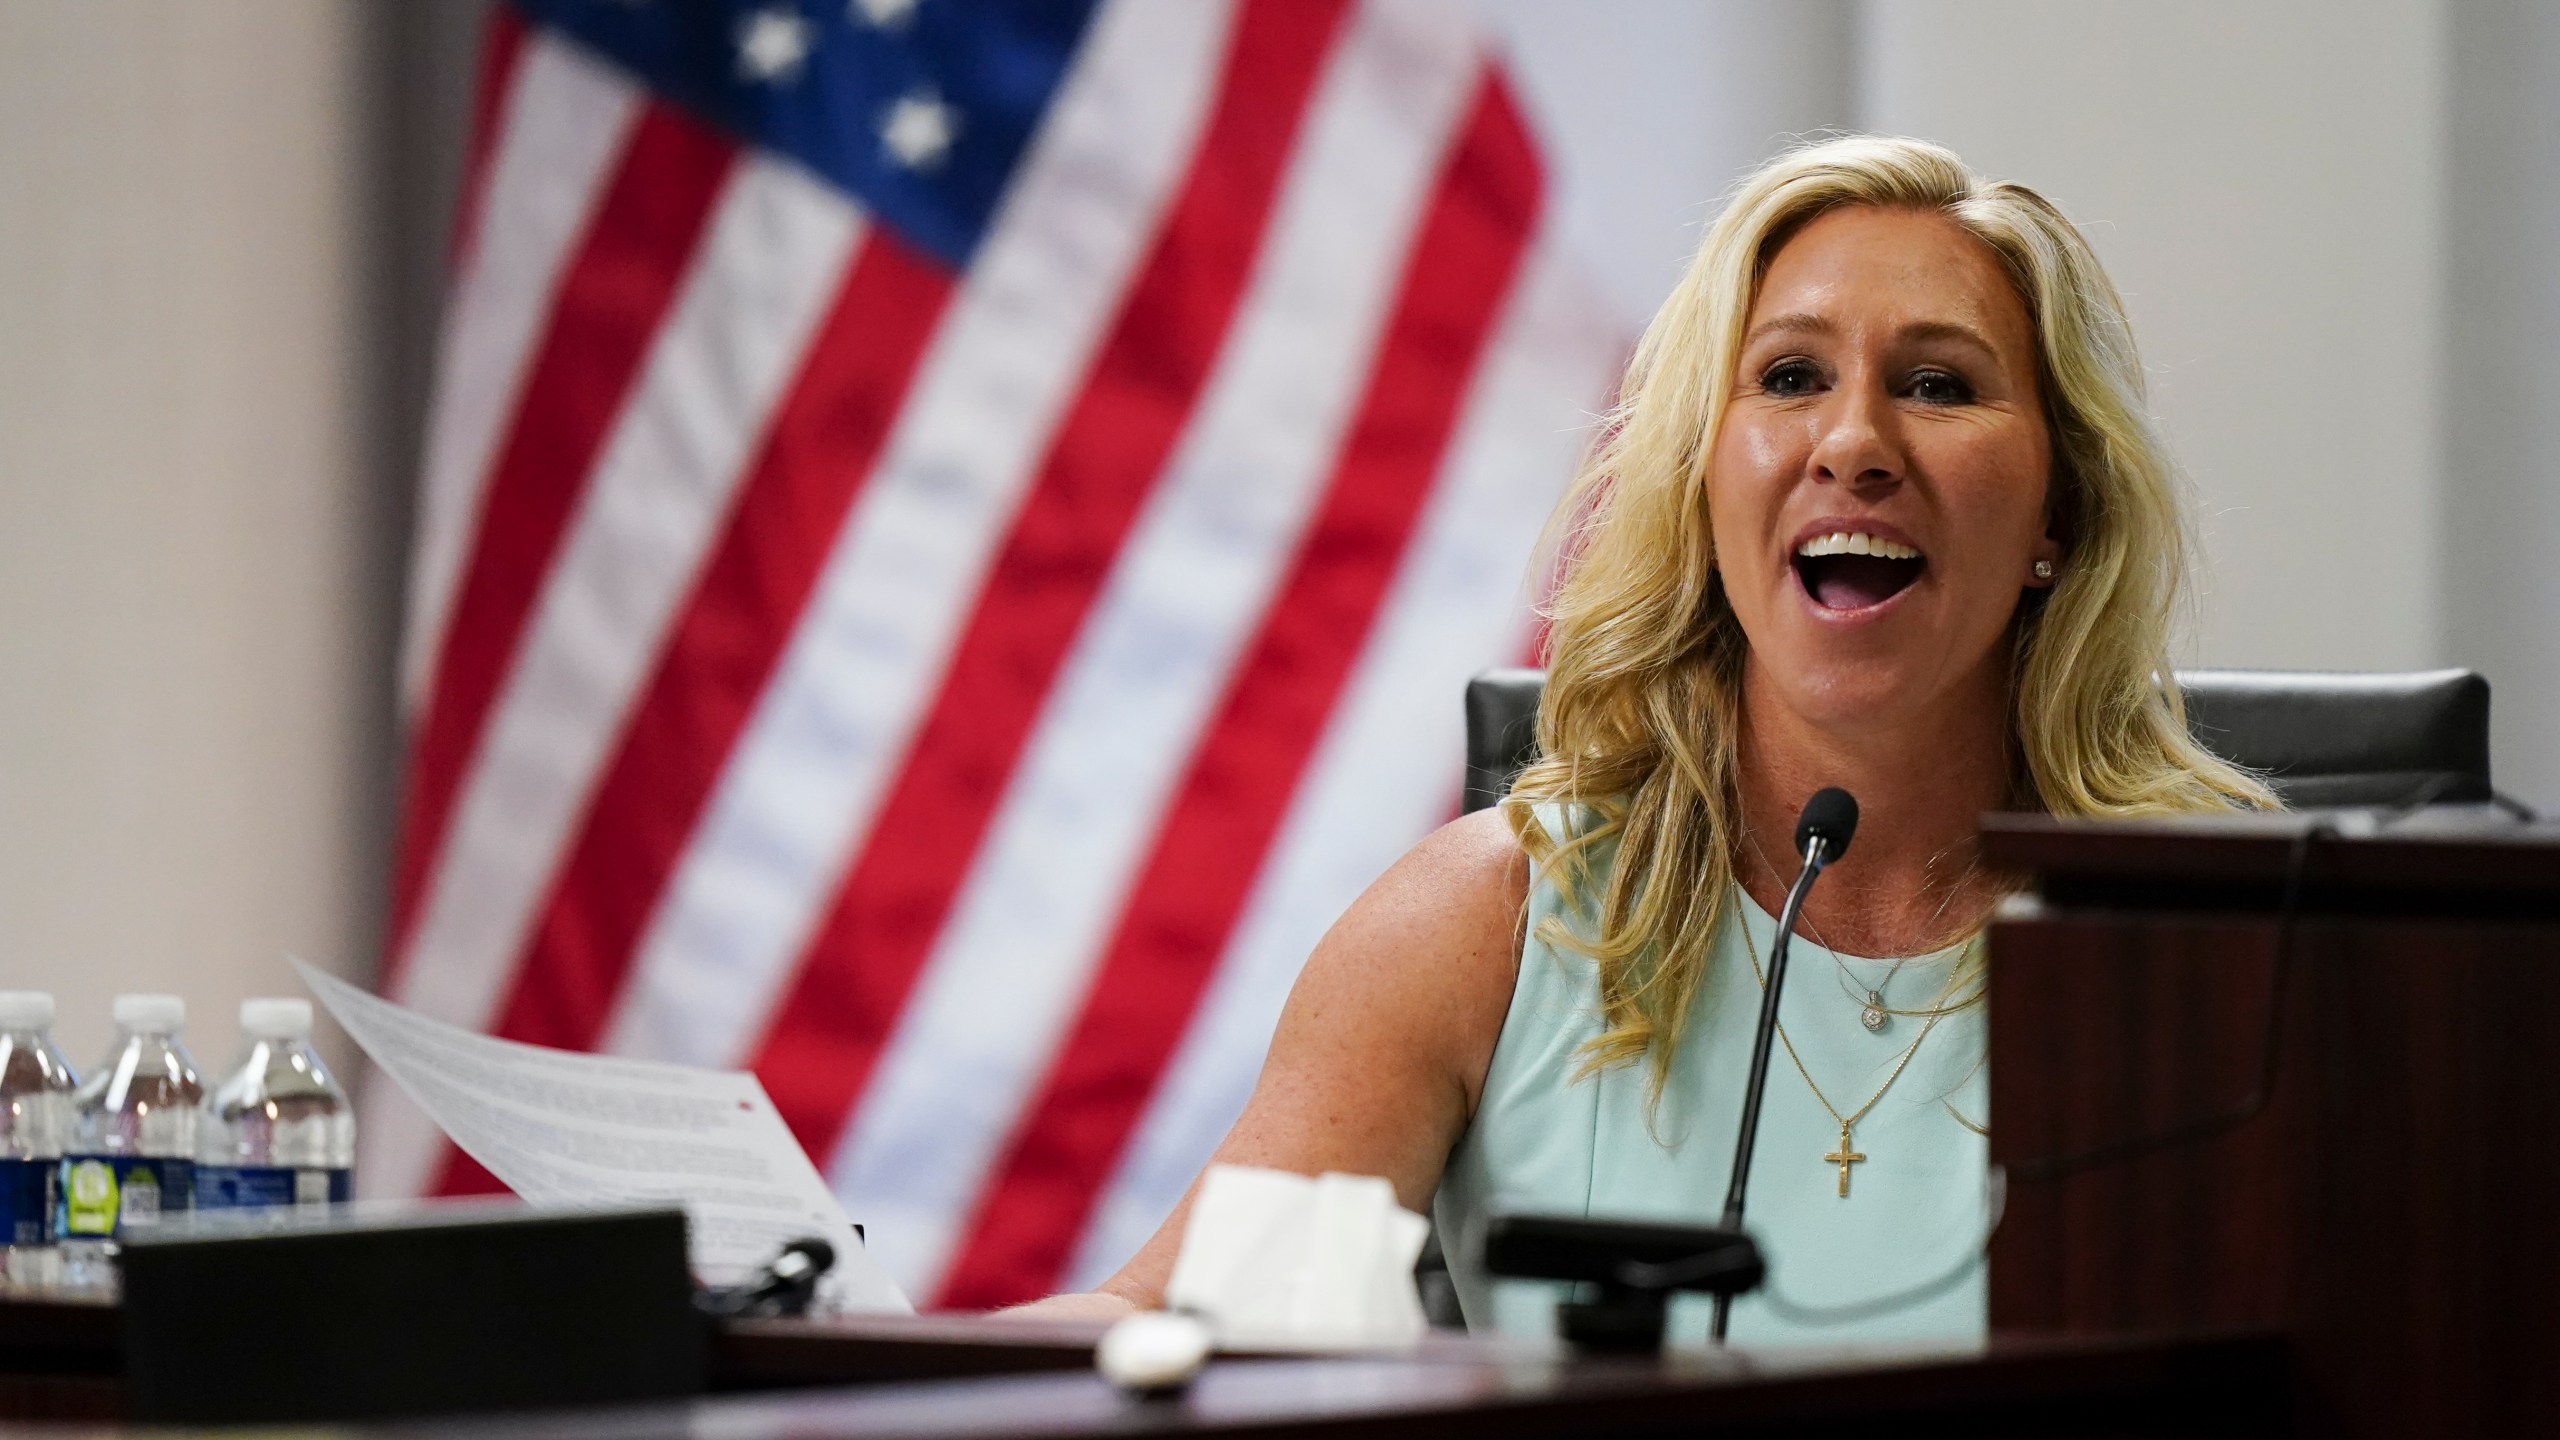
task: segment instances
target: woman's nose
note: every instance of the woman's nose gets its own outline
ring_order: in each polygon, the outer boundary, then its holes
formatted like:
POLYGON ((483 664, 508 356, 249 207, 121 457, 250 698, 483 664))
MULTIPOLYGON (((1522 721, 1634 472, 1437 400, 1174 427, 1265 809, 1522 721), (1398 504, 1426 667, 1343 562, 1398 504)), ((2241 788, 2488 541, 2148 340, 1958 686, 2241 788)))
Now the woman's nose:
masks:
POLYGON ((1808 460, 1809 479, 1860 487, 1895 484, 1903 477, 1903 465, 1889 399, 1860 384, 1836 387, 1818 413, 1819 432, 1808 460))

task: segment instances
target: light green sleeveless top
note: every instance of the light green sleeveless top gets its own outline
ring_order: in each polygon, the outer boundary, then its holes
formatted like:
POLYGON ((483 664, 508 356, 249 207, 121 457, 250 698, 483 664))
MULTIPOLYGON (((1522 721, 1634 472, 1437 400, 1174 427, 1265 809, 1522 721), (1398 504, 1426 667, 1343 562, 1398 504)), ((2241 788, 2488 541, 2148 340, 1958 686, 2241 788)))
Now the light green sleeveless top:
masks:
MULTIPOLYGON (((1760 992, 1744 930, 1764 973, 1775 921, 1737 889, 1682 1035, 1667 1087, 1648 1125, 1645 1066, 1623 1066, 1577 1080, 1583 1043, 1602 1031, 1593 965, 1536 939, 1539 922, 1560 913, 1560 899, 1543 874, 1532 874, 1528 941, 1476 1115, 1451 1157, 1434 1208, 1454 1283, 1471 1330, 1551 1335, 1560 1285, 1489 1277, 1481 1268, 1483 1225, 1497 1211, 1714 1224, 1728 1183, 1760 992)), ((1841 1130, 1782 1046, 1774 1044, 1745 1215, 1769 1265, 1764 1290, 1735 1302, 1729 1329, 1735 1344, 1978 1338, 1985 1330, 1985 1286, 1979 1267, 1931 1299, 1887 1315, 1818 1323, 1773 1312, 1770 1290, 1792 1307, 1849 1306, 1947 1274, 1981 1243, 1987 1218, 1987 1141, 1965 1123, 1988 1124, 1983 1009, 1978 1005, 1940 1019, 1900 1074, 1854 1127, 1846 1197, 1840 1191, 1841 1130)), ((1834 954, 1800 933, 1791 950, 1779 1021, 1810 1079, 1845 1117, 1868 1103, 1929 1021, 1898 1014, 1877 1034, 1860 1023, 1864 992, 1881 987, 1887 1006, 1922 1010, 1941 994, 1961 954, 1957 948, 1895 962, 1834 954)), ((1703 1297, 1680 1296, 1670 1312, 1673 1340, 1704 1338, 1710 1306, 1703 1297)))

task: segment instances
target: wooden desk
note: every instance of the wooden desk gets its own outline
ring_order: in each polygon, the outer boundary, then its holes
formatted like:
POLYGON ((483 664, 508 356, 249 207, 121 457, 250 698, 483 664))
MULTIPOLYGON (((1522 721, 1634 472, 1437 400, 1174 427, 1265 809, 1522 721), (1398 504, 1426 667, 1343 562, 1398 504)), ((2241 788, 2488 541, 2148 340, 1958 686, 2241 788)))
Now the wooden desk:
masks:
MULTIPOLYGON (((2165 1340, 2112 1339, 2027 1341, 1964 1349, 1764 1352, 1687 1350, 1639 1360, 1576 1360, 1549 1346, 1438 1338, 1410 1357, 1219 1361, 1182 1397, 1146 1401, 1120 1395, 1089 1371, 707 1398, 687 1405, 475 1417, 329 1429, 338 1440, 889 1440, 899 1437, 1210 1435, 1337 1437, 1341 1440, 1698 1434, 1912 1440, 1916 1437, 2251 1437, 2283 1434, 2287 1404, 2287 1348, 2274 1336, 2165 1340)), ((97 1426, 26 1426, 30 1440, 102 1440, 132 1432, 97 1426)))
POLYGON ((1995 1331, 2085 1335, 2263 1326, 2295 1337, 2310 1430, 2357 1435, 2554 1434, 2560 1319, 2560 831, 2492 829, 2440 817, 2299 846, 2300 816, 2231 823, 2075 824, 2007 817, 1985 826, 1987 861, 2030 877, 2032 897, 1990 932, 1992 1158, 2012 1172, 2007 1217, 1991 1248, 1990 1313, 1995 1331), (2232 1111, 2258 1088, 2272 1035, 2276 1080, 2262 1109, 2211 1134, 2080 1167, 2050 1161, 2232 1111), (2304 863, 2289 972, 2276 1005, 2278 923, 2290 867, 2304 863))
MULTIPOLYGON (((706 1372, 709 1388, 717 1393, 910 1382, 1033 1372, 1090 1370, 1099 1325, 995 1324, 970 1316, 861 1316, 812 1321, 761 1320, 728 1322, 708 1335, 706 1372)), ((83 1302, 0 1300, 0 1420, 116 1421, 124 1415, 120 1318, 113 1306, 83 1302)))
POLYGON ((0 1421, 52 1419, 113 1419, 124 1414, 121 1345, 117 1316, 113 1308, 92 1304, 0 1299, 0 1421))

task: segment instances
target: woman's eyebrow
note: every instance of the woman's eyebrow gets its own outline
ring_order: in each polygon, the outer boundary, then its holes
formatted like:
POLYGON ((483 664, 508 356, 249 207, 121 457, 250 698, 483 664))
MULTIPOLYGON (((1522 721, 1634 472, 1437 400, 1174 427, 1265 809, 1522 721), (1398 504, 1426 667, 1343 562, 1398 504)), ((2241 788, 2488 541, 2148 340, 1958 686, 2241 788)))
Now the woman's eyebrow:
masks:
POLYGON ((1791 312, 1772 317, 1756 326, 1744 337, 1742 345, 1746 348, 1768 334, 1786 332, 1796 333, 1831 334, 1835 328, 1827 319, 1807 312, 1791 312))
POLYGON ((2000 359, 1999 352, 1981 333, 1970 327, 1959 323, 1942 321, 1917 321, 1903 327, 1899 336, 1906 341, 1948 341, 1976 349, 1995 363, 2000 359))
MULTIPOLYGON (((1940 341, 1955 343, 1975 350, 1996 363, 2000 358, 1999 352, 1981 332, 1967 325, 1950 321, 1915 321, 1901 327, 1895 334, 1904 343, 1940 341)), ((1753 327, 1744 338, 1741 347, 1747 349, 1767 335, 1782 333, 1829 335, 1837 333, 1837 328, 1829 319, 1807 312, 1792 312, 1772 317, 1753 327)))

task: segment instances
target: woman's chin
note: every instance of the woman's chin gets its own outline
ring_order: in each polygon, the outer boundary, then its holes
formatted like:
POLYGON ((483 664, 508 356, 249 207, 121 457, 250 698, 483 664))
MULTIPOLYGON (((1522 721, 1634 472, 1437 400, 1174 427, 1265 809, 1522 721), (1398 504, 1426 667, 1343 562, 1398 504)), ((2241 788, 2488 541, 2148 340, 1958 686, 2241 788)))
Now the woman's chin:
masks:
POLYGON ((1761 667, 1776 700, 1800 722, 1820 731, 1841 734, 1897 729, 1923 720, 1946 703, 1949 677, 1937 658, 1903 654, 1837 658, 1805 666, 1761 667))

